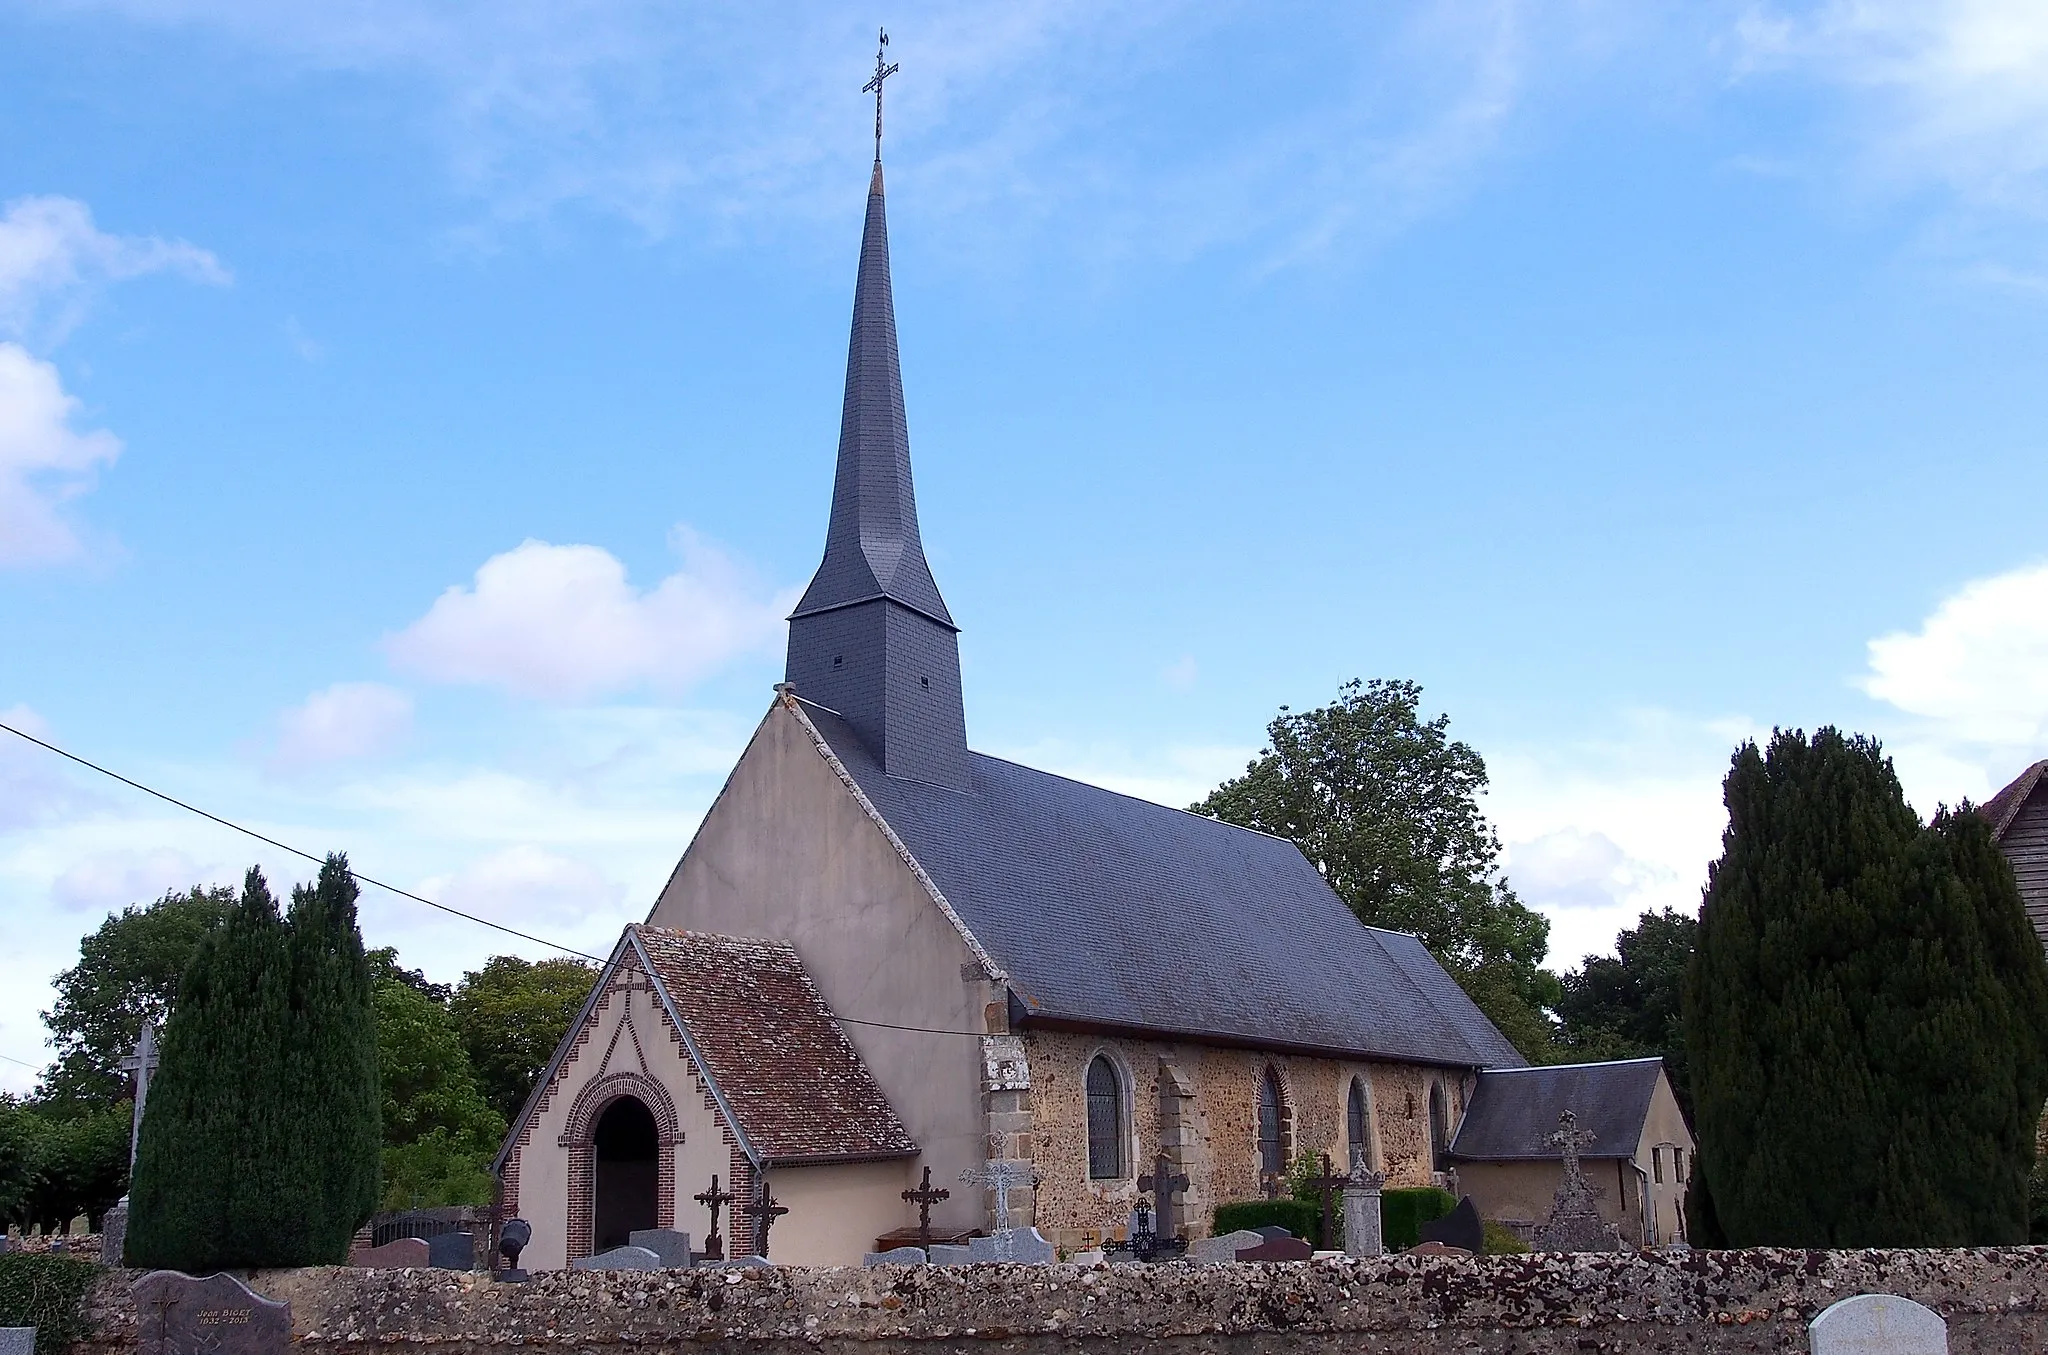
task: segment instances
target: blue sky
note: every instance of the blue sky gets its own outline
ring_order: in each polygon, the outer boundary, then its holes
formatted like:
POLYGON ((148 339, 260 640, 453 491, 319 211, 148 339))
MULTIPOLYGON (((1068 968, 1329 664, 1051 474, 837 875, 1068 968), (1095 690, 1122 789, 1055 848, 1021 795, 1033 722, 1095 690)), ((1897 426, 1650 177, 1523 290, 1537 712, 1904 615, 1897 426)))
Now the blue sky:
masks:
MULTIPOLYGON (((877 21, 892 29, 888 169, 899 325, 925 539, 963 636, 971 740, 982 749, 1180 804, 1242 767, 1276 707, 1324 702, 1348 676, 1410 677, 1488 759, 1510 881, 1554 919, 1554 963, 1571 964, 1651 905, 1693 906, 1719 832, 1718 777, 1738 738, 1830 721, 1884 736, 1919 807, 1988 793, 2048 749, 2048 16, 2029 0, 1862 0, 1857 4, 905 5, 873 15, 827 6, 362 2, 348 6, 0 0, 0 708, 8 722, 392 882, 595 951, 645 912, 780 676, 781 617, 821 550, 873 108, 862 96, 877 21)), ((308 868, 10 741, 0 755, 0 1056, 38 1061, 48 980, 110 908, 260 863, 282 882, 308 868)), ((445 979, 512 944, 373 892, 365 931, 445 979)))

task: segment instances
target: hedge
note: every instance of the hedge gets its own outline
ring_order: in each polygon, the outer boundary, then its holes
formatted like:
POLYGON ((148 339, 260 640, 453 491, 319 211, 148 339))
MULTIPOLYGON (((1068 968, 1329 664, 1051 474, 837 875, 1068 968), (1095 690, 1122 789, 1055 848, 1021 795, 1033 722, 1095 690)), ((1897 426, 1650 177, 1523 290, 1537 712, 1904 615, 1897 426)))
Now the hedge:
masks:
POLYGON ((1276 1225, 1286 1228, 1297 1237, 1314 1243, 1319 1235, 1321 1215, 1320 1205, 1284 1198, 1222 1203, 1215 1207, 1213 1219, 1213 1233, 1218 1236, 1231 1232, 1276 1225))
POLYGON ((1384 1190, 1382 1197, 1382 1222, 1384 1245, 1389 1252, 1403 1251, 1418 1244, 1421 1224, 1447 1216, 1456 1208, 1457 1200, 1449 1192, 1435 1187, 1384 1190))
POLYGON ((36 1331, 36 1355, 57 1355, 74 1341, 89 1335, 83 1313, 83 1300, 101 1267, 83 1259, 45 1253, 12 1252, 0 1254, 0 1327, 34 1327, 36 1331))

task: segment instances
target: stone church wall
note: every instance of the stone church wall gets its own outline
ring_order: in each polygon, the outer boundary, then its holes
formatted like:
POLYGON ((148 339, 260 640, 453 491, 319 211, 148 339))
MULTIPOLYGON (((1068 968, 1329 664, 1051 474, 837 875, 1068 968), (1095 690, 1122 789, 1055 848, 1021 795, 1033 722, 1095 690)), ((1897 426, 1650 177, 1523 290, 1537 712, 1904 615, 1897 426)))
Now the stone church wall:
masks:
POLYGON ((1182 1218, 1191 1236, 1207 1236, 1215 1204, 1259 1197, 1256 1088, 1266 1067, 1275 1068, 1285 1090, 1289 1153, 1326 1153, 1340 1166, 1349 1162, 1344 1110, 1352 1077, 1368 1081, 1372 1143, 1368 1157, 1388 1171, 1390 1186, 1429 1185, 1428 1101, 1431 1084, 1440 1082, 1453 1129, 1465 1099, 1457 1072, 1400 1064, 1343 1061, 1165 1041, 1030 1030, 1024 1036, 1030 1067, 1030 1154, 1043 1176, 1036 1195, 1036 1222, 1044 1234, 1071 1251, 1120 1235, 1140 1194, 1135 1184, 1162 1148, 1189 1179, 1182 1218), (1109 1056, 1124 1083, 1128 1113, 1124 1176, 1111 1181, 1088 1178, 1085 1071, 1098 1054, 1109 1056))
MULTIPOLYGON (((250 1280, 258 1292, 290 1302, 297 1355, 373 1355, 394 1349, 432 1349, 439 1355, 497 1355, 514 1348, 541 1355, 663 1348, 796 1355, 823 1350, 878 1355, 984 1350, 996 1355, 1046 1355, 1132 1350, 1158 1355, 1265 1355, 1282 1350, 1310 1355, 1431 1355, 1442 1350, 1494 1355, 1807 1352, 1806 1324, 1833 1302, 1856 1293, 1891 1292, 1930 1306, 1946 1319, 1953 1352, 2048 1353, 2048 1249, 2011 1248, 1944 1251, 1749 1251, 1454 1258, 1413 1256, 1268 1265, 1032 1266, 538 1274, 530 1284, 495 1284, 486 1273, 320 1269, 257 1272, 250 1280)), ((108 1271, 87 1301, 94 1334, 69 1355, 139 1355, 138 1324, 128 1289, 140 1272, 108 1271)))

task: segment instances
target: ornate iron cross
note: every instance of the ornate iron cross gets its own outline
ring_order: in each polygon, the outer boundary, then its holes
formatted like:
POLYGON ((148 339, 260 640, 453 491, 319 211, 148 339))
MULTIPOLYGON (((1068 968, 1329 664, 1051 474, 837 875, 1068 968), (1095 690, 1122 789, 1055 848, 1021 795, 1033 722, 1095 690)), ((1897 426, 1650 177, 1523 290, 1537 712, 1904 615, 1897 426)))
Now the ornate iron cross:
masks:
POLYGON ((863 86, 863 93, 871 92, 875 95, 876 105, 875 130, 875 159, 880 162, 883 122, 883 87, 885 80, 899 71, 899 64, 885 62, 885 53, 889 40, 886 30, 880 30, 875 74, 869 82, 863 86))
POLYGON ((969 1168, 963 1171, 960 1178, 963 1182, 979 1184, 993 1191, 996 1197, 996 1247, 999 1259, 1008 1260, 1011 1234, 1009 1199, 1012 1190, 1027 1186, 1035 1189, 1039 1179, 1031 1162, 1015 1160, 993 1160, 982 1169, 969 1168))
POLYGON ((774 1220, 789 1213, 789 1209, 775 1200, 769 1190, 765 1177, 760 1181, 758 1198, 740 1210, 755 1220, 756 1242, 756 1254, 766 1259, 768 1255, 768 1236, 774 1220))
POLYGON ((921 1183, 918 1187, 902 1192, 902 1199, 918 1204, 920 1217, 919 1230, 920 1244, 928 1249, 931 1245, 930 1224, 930 1212, 932 1203, 950 1198, 950 1190, 945 1188, 934 1189, 931 1184, 931 1169, 927 1165, 923 1170, 921 1183))
POLYGON ((710 1211, 710 1231, 705 1240, 705 1252, 708 1259, 722 1259, 722 1241, 717 1233, 720 1209, 735 1198, 731 1192, 721 1190, 718 1176, 714 1173, 708 1190, 693 1197, 697 1202, 705 1205, 710 1211))

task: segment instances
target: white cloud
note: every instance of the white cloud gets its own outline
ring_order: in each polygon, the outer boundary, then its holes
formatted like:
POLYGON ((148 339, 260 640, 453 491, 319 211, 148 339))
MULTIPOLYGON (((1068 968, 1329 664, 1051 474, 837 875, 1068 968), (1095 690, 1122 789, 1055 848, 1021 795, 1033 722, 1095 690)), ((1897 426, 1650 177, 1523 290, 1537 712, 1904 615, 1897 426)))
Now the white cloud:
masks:
POLYGON ((204 283, 225 284, 231 276, 213 254, 183 241, 113 235, 98 230, 86 204, 66 197, 40 196, 15 200, 0 217, 0 330, 23 335, 43 321, 56 337, 74 325, 91 294, 101 285, 167 270, 204 283))
POLYGON ((1908 179, 1942 183, 1973 203, 2048 214, 2048 9, 2036 0, 1830 0, 1800 11, 1762 4, 1747 12, 1736 28, 1741 63, 1749 70, 1791 70, 1808 73, 1858 92, 1865 120, 1857 130, 1868 158, 1879 169, 1908 179))
POLYGON ((454 873, 425 880, 418 892, 440 903, 511 925, 582 924, 594 916, 618 915, 623 925, 624 888, 595 866, 530 844, 520 844, 471 862, 454 873))
POLYGON ((1609 910, 1664 882, 1668 873, 1629 856, 1605 833, 1580 827, 1557 829, 1516 845, 1505 855, 1504 868, 1514 888, 1528 900, 1538 899, 1552 909, 1596 908, 1609 910))
POLYGON ((218 862, 203 868, 185 852, 167 846, 141 851, 116 851, 93 854, 73 863, 60 874, 50 888, 53 899, 64 911, 97 914, 115 911, 130 905, 146 905, 168 891, 221 881, 229 872, 218 862))
POLYGON ((392 748, 411 728, 413 701, 406 693, 376 682, 339 683, 310 695, 304 703, 282 712, 278 718, 278 736, 269 762, 275 770, 293 771, 330 762, 374 756, 392 748))
POLYGON ((472 586, 450 586, 421 618, 383 642, 393 662, 403 670, 440 682, 497 686, 520 695, 569 701, 644 686, 679 691, 736 656, 773 642, 793 596, 769 594, 713 545, 681 529, 674 540, 683 555, 682 568, 645 592, 630 584, 623 563, 598 546, 557 546, 534 539, 488 560, 477 570, 472 586))
POLYGON ((113 461, 122 449, 118 439, 106 431, 76 432, 70 424, 79 401, 64 391, 55 366, 37 359, 15 343, 0 343, 0 565, 46 564, 72 559, 84 553, 80 537, 60 506, 90 488, 96 469, 113 461))

